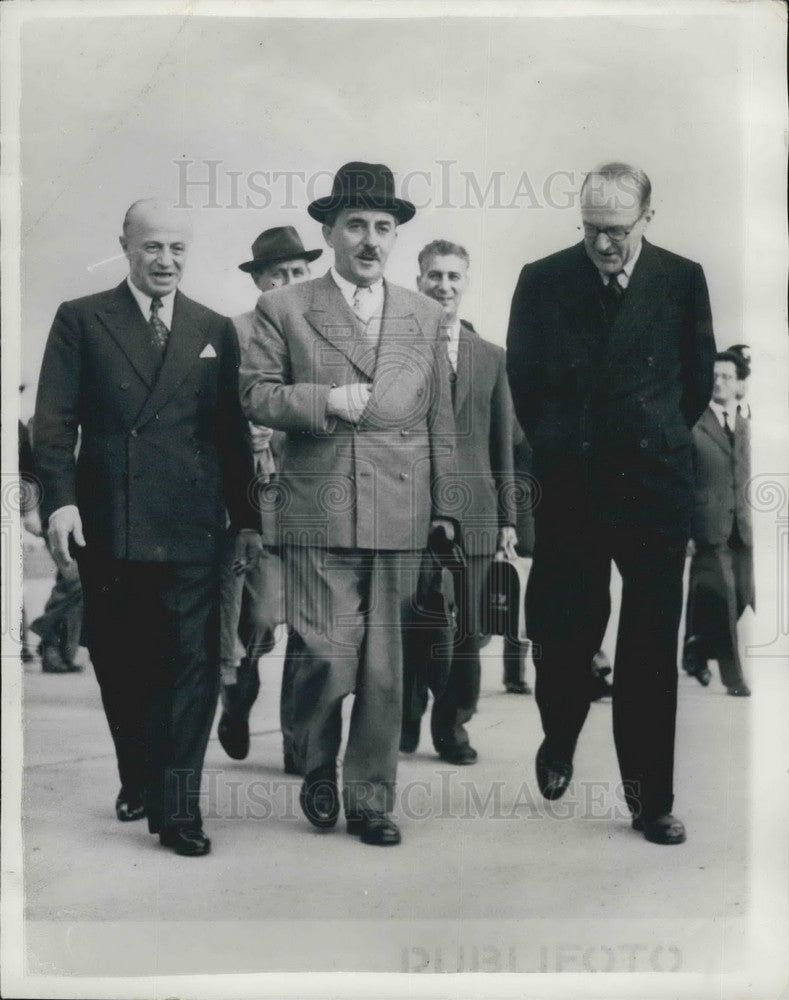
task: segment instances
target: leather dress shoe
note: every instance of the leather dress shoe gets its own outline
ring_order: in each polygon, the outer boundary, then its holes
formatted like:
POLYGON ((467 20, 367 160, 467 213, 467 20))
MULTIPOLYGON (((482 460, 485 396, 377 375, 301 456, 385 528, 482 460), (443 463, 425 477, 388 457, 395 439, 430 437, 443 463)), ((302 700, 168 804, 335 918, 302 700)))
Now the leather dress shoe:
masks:
POLYGON ((399 828, 392 818, 383 813, 372 810, 363 810, 357 813, 347 815, 347 832, 352 835, 359 835, 362 842, 374 846, 393 846, 401 843, 401 836, 399 828))
POLYGON ((115 804, 115 810, 117 819, 122 822, 129 822, 141 819, 146 816, 146 811, 142 796, 141 794, 130 794, 121 789, 117 797, 115 804))
POLYGON ((527 682, 523 681, 510 681, 505 683, 505 689, 506 693, 529 695, 533 693, 531 688, 527 682))
POLYGON ((419 744, 421 727, 421 719, 405 721, 401 723, 401 733, 399 747, 400 751, 407 753, 411 753, 415 752, 419 744))
POLYGON ((162 845, 173 849, 174 853, 184 856, 195 857, 207 855, 211 849, 211 844, 210 840, 200 827, 169 827, 160 831, 159 836, 162 845))
POLYGON ((631 824, 633 829, 644 834, 645 839, 650 842, 662 845, 674 845, 683 843, 686 839, 686 831, 683 823, 671 814, 665 814, 652 818, 647 818, 642 816, 634 817, 631 824))
POLYGON ((682 665, 683 669, 688 675, 696 678, 702 686, 708 686, 712 676, 707 664, 706 658, 702 656, 699 647, 699 643, 697 639, 691 638, 686 641, 683 650, 682 665))
POLYGON ((61 652, 57 646, 52 644, 42 644, 41 648, 42 666, 42 672, 51 673, 62 673, 81 672, 82 667, 64 658, 61 652))
POLYGON ((244 718, 234 718, 224 711, 218 724, 217 734, 219 741, 228 756, 235 760, 244 760, 248 756, 250 745, 250 734, 248 720, 244 718))
POLYGON ((468 744, 459 744, 448 747, 444 747, 438 751, 440 760, 457 765, 470 765, 476 762, 478 758, 478 754, 476 750, 468 744))
POLYGON ((301 787, 299 800, 301 808, 308 820, 316 827, 320 829, 328 829, 333 827, 337 821, 340 805, 335 765, 316 768, 307 775, 301 787))
POLYGON ((555 800, 563 796, 569 786, 573 773, 573 765, 571 760, 549 757, 546 748, 547 741, 544 740, 537 752, 535 766, 538 786, 543 797, 549 800, 555 800))
POLYGON ((734 685, 727 688, 727 694, 737 697, 751 697, 751 692, 747 685, 743 683, 743 684, 734 685))

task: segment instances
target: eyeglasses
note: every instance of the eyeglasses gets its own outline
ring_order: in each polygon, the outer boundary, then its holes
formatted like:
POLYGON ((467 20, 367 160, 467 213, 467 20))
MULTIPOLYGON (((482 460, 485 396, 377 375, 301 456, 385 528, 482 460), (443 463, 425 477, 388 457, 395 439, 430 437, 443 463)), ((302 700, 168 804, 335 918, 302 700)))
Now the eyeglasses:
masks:
POLYGON ((630 227, 616 226, 606 227, 600 228, 588 223, 583 223, 582 227, 577 227, 580 231, 582 228, 584 234, 584 238, 591 240, 594 244, 600 234, 604 234, 611 241, 615 243, 623 242, 627 238, 638 223, 645 216, 643 211, 630 227))

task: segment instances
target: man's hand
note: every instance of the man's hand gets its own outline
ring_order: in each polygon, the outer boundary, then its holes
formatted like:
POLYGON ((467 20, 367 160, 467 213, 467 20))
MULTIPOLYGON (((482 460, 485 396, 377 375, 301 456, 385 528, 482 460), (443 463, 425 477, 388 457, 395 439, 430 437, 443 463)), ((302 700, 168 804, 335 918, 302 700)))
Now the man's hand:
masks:
POLYGON ((238 533, 235 542, 234 560, 232 566, 233 573, 238 576, 243 574, 250 568, 257 564, 262 554, 263 548, 262 537, 255 529, 243 528, 238 533))
POLYGON ((369 402, 372 387, 367 383, 352 383, 331 388, 328 395, 327 404, 327 416, 337 417, 355 425, 360 419, 369 402))
POLYGON ((23 514, 22 523, 25 531, 37 537, 43 537, 43 531, 39 514, 37 507, 27 511, 23 514))
POLYGON ((69 551, 69 540, 72 536, 76 545, 85 547, 85 542, 80 515, 77 507, 73 505, 68 505, 58 509, 50 516, 49 521, 47 535, 50 551, 58 567, 65 572, 71 567, 73 560, 69 551))
POLYGON ((454 526, 451 521, 444 519, 435 519, 431 522, 430 529, 431 535, 433 531, 438 528, 442 529, 446 537, 446 541, 450 543, 454 541, 455 537, 455 531, 454 526))
POLYGON ((517 555, 515 548, 517 544, 517 534, 515 528, 511 526, 506 526, 500 529, 497 547, 499 551, 503 552, 506 559, 511 560, 515 559, 517 555))

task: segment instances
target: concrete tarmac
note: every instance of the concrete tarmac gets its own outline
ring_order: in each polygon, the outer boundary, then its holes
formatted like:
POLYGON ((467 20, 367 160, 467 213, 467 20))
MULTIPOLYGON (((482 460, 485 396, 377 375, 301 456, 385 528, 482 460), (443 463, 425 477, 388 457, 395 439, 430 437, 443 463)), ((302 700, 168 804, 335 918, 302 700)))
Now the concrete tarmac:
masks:
MULTIPOLYGON (((298 809, 299 779, 284 775, 277 715, 284 642, 259 663, 263 686, 251 718, 252 742, 247 761, 228 760, 213 733, 206 759, 203 812, 214 851, 203 859, 180 858, 161 846, 143 822, 120 824, 113 814, 118 781, 113 751, 87 651, 81 650, 82 674, 42 674, 38 661, 25 666, 23 813, 26 954, 31 975, 160 976, 182 972, 223 974, 283 971, 466 972, 691 972, 720 976, 742 961, 749 898, 747 785, 751 702, 727 696, 716 673, 709 689, 680 674, 675 812, 687 824, 688 841, 677 848, 652 845, 631 829, 620 794, 608 702, 593 703, 578 747, 573 785, 561 801, 544 803, 535 784, 533 760, 542 736, 534 698, 505 694, 501 681, 501 639, 493 638, 484 651, 482 698, 469 730, 480 761, 471 767, 446 766, 434 755, 426 722, 418 752, 401 756, 397 811, 404 842, 396 848, 369 848, 346 834, 342 821, 328 834, 314 830, 298 809)), ((29 620, 42 608, 50 581, 39 577, 26 584, 29 620)))

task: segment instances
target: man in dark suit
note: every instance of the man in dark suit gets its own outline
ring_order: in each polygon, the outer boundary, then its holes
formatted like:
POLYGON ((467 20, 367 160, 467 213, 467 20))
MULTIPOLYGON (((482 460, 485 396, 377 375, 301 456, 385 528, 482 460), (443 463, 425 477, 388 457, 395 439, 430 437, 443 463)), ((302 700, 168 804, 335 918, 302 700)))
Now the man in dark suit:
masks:
MULTIPOLYGON (((264 547, 260 559, 238 574, 234 572, 232 548, 223 561, 221 577, 221 629, 220 652, 222 714, 218 724, 217 735, 222 746, 232 759, 246 759, 250 745, 249 714, 261 687, 257 661, 274 647, 276 627, 285 620, 281 562, 277 546, 276 525, 270 516, 263 516, 264 547)), ((324 253, 321 249, 306 250, 296 230, 291 225, 264 230, 252 244, 252 259, 239 265, 239 269, 249 274, 260 293, 309 280, 311 263, 324 253)), ((284 771, 296 775, 302 771, 293 749, 292 696, 294 664, 293 657, 293 637, 289 636, 284 659, 280 700, 280 719, 283 738, 284 771)), ((278 456, 285 434, 257 424, 250 424, 257 485, 262 487, 276 476, 278 456)), ((233 318, 243 358, 254 332, 254 309, 233 318)))
POLYGON ((112 290, 61 304, 51 329, 41 371, 35 421, 34 457, 43 488, 42 514, 53 554, 60 566, 69 567, 75 548, 83 585, 88 645, 115 747, 121 782, 115 813, 122 822, 147 816, 150 831, 180 854, 199 857, 211 849, 203 829, 199 804, 202 764, 217 698, 218 612, 218 563, 228 515, 236 536, 236 557, 239 564, 254 560, 260 552, 259 517, 247 496, 253 473, 248 429, 238 399, 238 344, 231 322, 177 292, 191 237, 188 217, 160 202, 145 199, 132 205, 125 217, 120 241, 129 262, 129 277, 112 290), (82 434, 78 461, 73 452, 79 429, 82 434))
POLYGON ((325 830, 336 823, 339 811, 336 763, 341 741, 343 698, 356 692, 343 766, 343 796, 349 831, 371 845, 399 844, 401 832, 392 817, 401 718, 402 670, 401 620, 413 592, 408 583, 432 525, 449 537, 453 532, 440 482, 452 469, 453 426, 445 354, 439 341, 441 309, 427 298, 384 281, 383 272, 399 226, 414 216, 414 205, 395 196, 392 172, 384 165, 353 162, 339 168, 331 194, 310 204, 308 212, 323 225, 324 238, 334 251, 334 266, 321 278, 262 294, 256 306, 256 330, 242 366, 242 403, 249 419, 288 433, 279 478, 280 528, 285 570, 287 619, 296 636, 294 744, 307 772, 299 801, 312 824, 325 830))
POLYGON ((753 540, 750 508, 746 492, 750 474, 750 422, 738 412, 739 385, 748 378, 748 366, 738 354, 728 351, 718 354, 715 362, 712 399, 693 430, 695 501, 691 530, 694 552, 691 560, 683 664, 684 669, 706 687, 711 677, 706 660, 717 659, 722 682, 731 696, 747 697, 751 693, 745 681, 738 649, 737 624, 747 606, 754 607, 753 540))
MULTIPOLYGON (((418 290, 441 304, 455 420, 457 477, 450 487, 459 500, 457 516, 461 526, 467 566, 460 579, 458 630, 451 651, 449 674, 444 686, 433 688, 434 701, 431 717, 431 732, 434 745, 442 761, 460 765, 474 764, 478 756, 465 727, 477 709, 480 685, 481 602, 485 579, 495 552, 500 550, 509 558, 515 558, 516 518, 513 471, 513 427, 515 422, 506 374, 504 350, 480 338, 470 323, 460 320, 458 309, 469 282, 469 255, 465 248, 445 240, 435 240, 423 248, 419 255, 418 290)), ((401 749, 411 753, 418 746, 421 718, 426 707, 430 660, 440 653, 441 636, 419 617, 410 631, 405 662, 405 689, 401 749)))
POLYGON ((534 560, 527 590, 528 636, 539 645, 536 694, 545 736, 536 759, 537 781, 544 796, 558 799, 570 783, 575 745, 589 708, 588 667, 602 639, 610 611, 609 578, 612 558, 622 574, 623 590, 614 675, 613 729, 625 796, 635 828, 655 843, 676 844, 686 839, 683 824, 672 815, 677 672, 677 635, 682 603, 682 577, 693 502, 693 475, 690 430, 707 404, 710 394, 714 345, 708 294, 701 266, 648 243, 642 236, 652 216, 650 182, 642 170, 613 162, 588 174, 581 191, 583 242, 523 268, 513 299, 508 336, 508 372, 517 416, 531 444, 542 497, 535 510, 536 534, 534 560))

